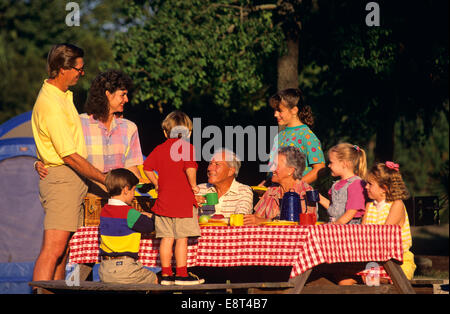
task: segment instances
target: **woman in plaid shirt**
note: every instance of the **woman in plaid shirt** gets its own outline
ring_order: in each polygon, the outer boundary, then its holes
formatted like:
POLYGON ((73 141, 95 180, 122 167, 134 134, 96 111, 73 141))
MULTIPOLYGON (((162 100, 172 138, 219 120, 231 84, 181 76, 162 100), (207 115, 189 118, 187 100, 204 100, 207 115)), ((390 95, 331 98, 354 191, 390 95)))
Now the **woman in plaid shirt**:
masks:
MULTIPOLYGON (((310 191, 314 189, 308 184, 301 180, 305 167, 305 156, 298 148, 291 146, 287 147, 283 147, 279 149, 274 165, 276 168, 273 172, 272 182, 279 184, 276 186, 269 187, 254 208, 254 214, 244 216, 244 225, 253 225, 272 220, 280 215, 280 199, 282 199, 284 194, 292 189, 299 194, 301 199, 305 199, 306 191, 310 191)), ((316 213, 316 208, 308 205, 307 210, 308 213, 316 213)))

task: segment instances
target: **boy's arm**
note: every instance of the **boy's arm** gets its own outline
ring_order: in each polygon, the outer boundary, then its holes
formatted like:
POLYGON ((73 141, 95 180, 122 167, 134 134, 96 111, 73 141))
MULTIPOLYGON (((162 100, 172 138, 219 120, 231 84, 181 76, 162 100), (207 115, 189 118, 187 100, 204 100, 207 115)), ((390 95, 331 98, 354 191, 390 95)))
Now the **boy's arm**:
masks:
POLYGON ((154 172, 152 171, 150 171, 144 170, 144 172, 147 177, 155 187, 155 190, 158 191, 158 180, 154 172))
POLYGON ((197 185, 196 181, 196 177, 197 169, 195 168, 187 168, 186 171, 187 178, 190 185, 191 186, 194 193, 198 193, 200 189, 199 188, 197 185))
POLYGON ((142 214, 144 213, 141 213, 135 209, 129 209, 127 217, 127 221, 128 227, 134 231, 142 233, 149 233, 153 231, 155 229, 153 216, 152 218, 150 218, 152 215, 148 213, 142 214))

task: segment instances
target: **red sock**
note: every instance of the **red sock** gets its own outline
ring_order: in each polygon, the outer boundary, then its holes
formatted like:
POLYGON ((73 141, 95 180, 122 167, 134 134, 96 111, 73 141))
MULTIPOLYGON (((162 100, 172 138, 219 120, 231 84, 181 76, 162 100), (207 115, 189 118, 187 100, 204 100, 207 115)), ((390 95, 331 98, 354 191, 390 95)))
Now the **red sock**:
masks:
POLYGON ((173 274, 172 267, 162 267, 162 276, 172 276, 173 274))
POLYGON ((187 270, 187 266, 184 266, 180 267, 176 267, 176 275, 179 277, 187 277, 188 275, 187 270))

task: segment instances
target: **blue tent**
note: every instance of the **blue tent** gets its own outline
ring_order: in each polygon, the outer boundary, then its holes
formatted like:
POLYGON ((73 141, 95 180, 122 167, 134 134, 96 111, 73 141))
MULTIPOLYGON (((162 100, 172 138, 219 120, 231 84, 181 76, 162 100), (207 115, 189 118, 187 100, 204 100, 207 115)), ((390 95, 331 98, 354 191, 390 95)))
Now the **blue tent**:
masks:
MULTIPOLYGON (((0 214, 2 218, 0 222, 0 293, 30 293, 32 289, 28 288, 28 282, 32 280, 32 274, 35 260, 39 254, 42 242, 44 213, 39 198, 39 177, 33 167, 37 157, 35 144, 32 133, 31 122, 31 111, 19 115, 0 125, 0 214)), ((156 197, 156 192, 153 190, 147 193, 137 191, 135 195, 156 197)))
POLYGON ((42 241, 44 213, 39 200, 39 177, 33 168, 33 164, 36 159, 36 150, 31 129, 31 111, 19 115, 0 125, 0 214, 2 218, 0 222, 0 293, 30 293, 27 282, 31 280, 33 265, 39 253, 42 241))

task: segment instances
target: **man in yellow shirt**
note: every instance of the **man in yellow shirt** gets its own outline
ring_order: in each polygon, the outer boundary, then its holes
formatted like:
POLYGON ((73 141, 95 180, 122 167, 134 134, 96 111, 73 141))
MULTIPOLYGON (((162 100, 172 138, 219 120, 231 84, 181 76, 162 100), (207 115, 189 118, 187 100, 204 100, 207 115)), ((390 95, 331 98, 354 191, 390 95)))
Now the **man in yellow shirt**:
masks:
POLYGON ((76 84, 80 76, 84 75, 84 53, 81 48, 68 44, 60 44, 53 46, 48 55, 47 64, 49 79, 45 80, 34 106, 32 116, 32 128, 38 156, 48 170, 48 176, 40 181, 39 186, 41 202, 45 212, 44 225, 44 238, 40 254, 36 262, 33 277, 33 281, 44 280, 64 280, 68 243, 71 235, 81 223, 82 215, 82 204, 87 191, 86 178, 105 184, 105 175, 89 163, 86 159, 87 155, 84 137, 78 113, 73 103, 73 94, 67 88, 76 84))

